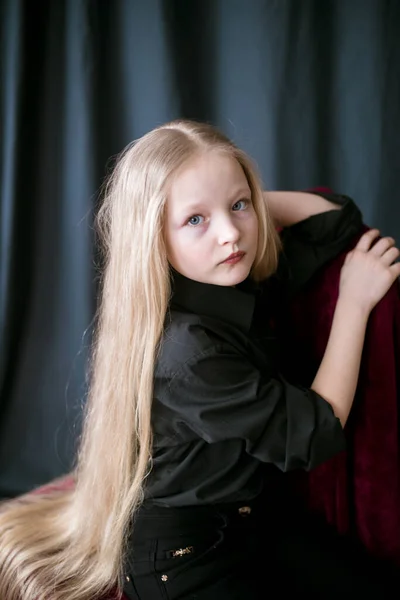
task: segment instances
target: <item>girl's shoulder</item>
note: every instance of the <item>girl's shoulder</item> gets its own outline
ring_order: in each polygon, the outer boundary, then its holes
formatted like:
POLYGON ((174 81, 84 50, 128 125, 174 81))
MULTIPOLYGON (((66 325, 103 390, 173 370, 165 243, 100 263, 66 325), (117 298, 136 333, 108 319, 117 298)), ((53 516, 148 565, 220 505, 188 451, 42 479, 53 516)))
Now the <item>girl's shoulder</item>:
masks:
POLYGON ((336 194, 330 191, 322 192, 317 192, 331 201, 341 205, 341 210, 334 210, 314 215, 292 226, 281 230, 280 235, 282 242, 282 249, 278 269, 278 278, 283 281, 290 292, 294 292, 301 288, 325 265, 345 250, 354 238, 358 235, 364 226, 362 213, 359 208, 349 196, 341 194, 336 194))

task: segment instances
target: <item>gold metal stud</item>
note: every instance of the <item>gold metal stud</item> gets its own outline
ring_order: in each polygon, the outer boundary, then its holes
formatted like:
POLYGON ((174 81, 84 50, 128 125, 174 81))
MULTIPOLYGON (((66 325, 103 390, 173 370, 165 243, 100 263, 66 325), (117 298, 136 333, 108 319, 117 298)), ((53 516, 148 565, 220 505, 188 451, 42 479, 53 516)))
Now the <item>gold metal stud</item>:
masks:
POLYGON ((238 511, 241 516, 246 516, 250 514, 252 510, 250 506, 243 506, 239 508, 238 511))

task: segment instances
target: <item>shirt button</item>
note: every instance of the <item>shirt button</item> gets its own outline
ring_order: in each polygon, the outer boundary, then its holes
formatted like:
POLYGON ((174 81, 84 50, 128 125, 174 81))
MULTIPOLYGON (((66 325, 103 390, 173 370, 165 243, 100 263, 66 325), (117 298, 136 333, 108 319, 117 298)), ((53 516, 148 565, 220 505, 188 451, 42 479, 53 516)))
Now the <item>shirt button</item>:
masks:
POLYGON ((162 576, 161 574, 161 579, 164 583, 165 582, 168 580, 168 576, 164 574, 162 576))
POLYGON ((127 582, 130 582, 130 578, 131 577, 127 576, 125 578, 127 582))

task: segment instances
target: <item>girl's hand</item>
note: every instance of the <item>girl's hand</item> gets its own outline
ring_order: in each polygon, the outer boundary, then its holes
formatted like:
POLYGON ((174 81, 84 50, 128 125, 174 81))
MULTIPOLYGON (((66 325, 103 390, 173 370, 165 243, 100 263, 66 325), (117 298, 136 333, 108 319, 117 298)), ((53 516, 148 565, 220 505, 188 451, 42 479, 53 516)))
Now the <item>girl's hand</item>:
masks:
POLYGON ((395 247, 395 240, 390 237, 383 237, 373 245, 374 240, 379 236, 379 230, 373 229, 363 235, 353 250, 348 253, 341 271, 339 293, 340 300, 358 306, 369 314, 374 307, 383 297, 395 281, 400 275, 400 263, 394 263, 400 255, 400 250, 395 247))

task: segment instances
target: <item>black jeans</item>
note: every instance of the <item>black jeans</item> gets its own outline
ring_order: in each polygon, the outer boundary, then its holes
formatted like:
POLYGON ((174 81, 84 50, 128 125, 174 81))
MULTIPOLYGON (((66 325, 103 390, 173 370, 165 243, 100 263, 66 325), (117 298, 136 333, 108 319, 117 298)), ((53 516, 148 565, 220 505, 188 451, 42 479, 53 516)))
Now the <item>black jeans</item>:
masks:
POLYGON ((250 503, 246 505, 200 508, 184 508, 174 509, 160 508, 142 509, 136 519, 126 563, 124 592, 130 600, 256 600, 305 594, 309 598, 335 599, 339 598, 392 598, 394 593, 388 590, 395 584, 395 596, 399 591, 399 580, 397 572, 387 565, 381 565, 348 540, 340 538, 324 525, 295 510, 289 516, 279 509, 273 513, 260 503, 250 503))

